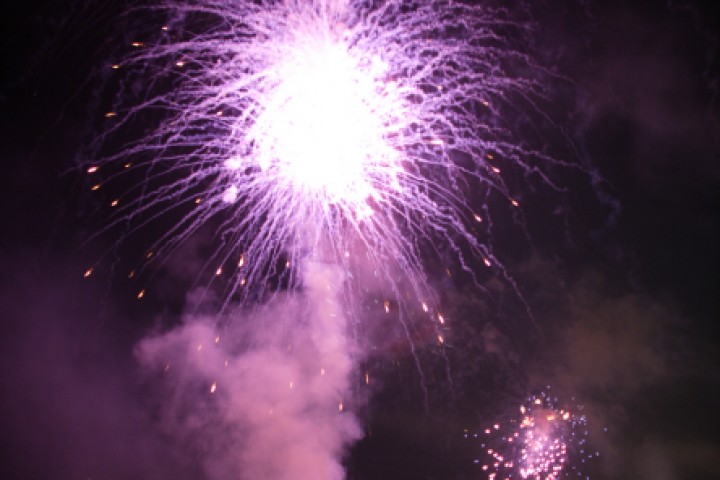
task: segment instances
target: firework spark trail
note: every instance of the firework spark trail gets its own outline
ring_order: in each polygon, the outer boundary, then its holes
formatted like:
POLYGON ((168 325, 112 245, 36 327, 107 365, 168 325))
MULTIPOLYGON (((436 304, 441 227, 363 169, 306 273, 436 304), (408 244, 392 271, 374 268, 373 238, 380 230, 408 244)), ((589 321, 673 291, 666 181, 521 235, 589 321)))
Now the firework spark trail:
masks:
POLYGON ((155 43, 135 42, 136 52, 114 67, 146 80, 142 102, 127 108, 119 104, 107 115, 114 124, 97 142, 102 145, 133 122, 159 111, 163 117, 149 134, 89 168, 108 172, 103 184, 122 182, 122 177, 141 171, 146 180, 112 201, 118 206, 117 223, 128 222, 135 232, 174 210, 190 211, 149 249, 156 258, 165 256, 221 211, 224 219, 219 231, 222 245, 208 262, 217 266, 238 265, 228 296, 262 290, 285 254, 293 264, 315 250, 331 251, 333 260, 349 269, 349 252, 365 258, 381 272, 397 294, 401 288, 390 271, 401 270, 416 299, 433 302, 421 261, 422 249, 451 249, 462 269, 475 276, 469 257, 480 258, 486 266, 502 269, 488 243, 480 242, 475 229, 482 224, 490 231, 491 220, 485 211, 470 211, 464 193, 497 192, 512 206, 519 206, 504 183, 498 161, 545 179, 541 165, 547 158, 518 144, 512 131, 497 120, 513 95, 528 101, 543 94, 539 81, 505 72, 507 64, 530 65, 530 60, 503 37, 503 29, 521 37, 526 27, 509 19, 506 11, 447 1, 384 2, 380 4, 334 1, 232 2, 200 0, 157 7, 173 16, 155 43), (205 25, 203 33, 187 34, 179 27, 201 16, 205 25))
MULTIPOLYGON (((538 394, 529 396, 519 407, 519 414, 502 423, 497 423, 472 436, 482 440, 481 446, 484 450, 484 459, 474 461, 479 465, 489 480, 527 479, 534 480, 556 480, 562 478, 589 478, 583 473, 582 464, 600 454, 588 450, 587 442, 588 432, 587 417, 582 413, 583 407, 575 404, 572 408, 560 408, 558 398, 551 395, 548 388, 538 394)), ((466 432, 466 439, 471 436, 466 432)))

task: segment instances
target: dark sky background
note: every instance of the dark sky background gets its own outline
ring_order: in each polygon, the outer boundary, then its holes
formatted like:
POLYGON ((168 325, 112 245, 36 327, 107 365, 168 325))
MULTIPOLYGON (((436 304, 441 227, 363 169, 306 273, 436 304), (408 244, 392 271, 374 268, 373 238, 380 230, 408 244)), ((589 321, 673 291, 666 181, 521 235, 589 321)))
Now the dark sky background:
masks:
MULTIPOLYGON (((570 189, 565 193, 526 192, 525 206, 532 247, 505 240, 517 233, 511 225, 504 234, 501 221, 496 248, 530 304, 534 317, 527 317, 506 284, 487 279, 488 296, 460 286, 439 285, 453 329, 447 334, 453 389, 443 379, 444 364, 430 347, 420 355, 428 374, 428 411, 407 347, 389 342, 366 362, 377 388, 361 413, 367 435, 347 456, 348 479, 485 479, 471 460, 479 456, 479 444, 463 438, 463 429, 477 431, 514 408, 525 393, 544 385, 584 405, 591 424, 591 439, 604 458, 587 469, 594 479, 720 479, 720 386, 718 334, 720 315, 720 120, 718 116, 720 17, 702 2, 575 2, 549 1, 535 6, 544 61, 568 78, 558 82, 557 117, 587 168, 603 178, 593 184, 585 174, 558 173, 570 189)), ((97 77, 92 71, 108 48, 107 31, 121 8, 39 1, 8 6, 2 16, 0 87, 1 232, 0 249, 0 479, 202 479, 201 460, 157 427, 157 397, 143 380, 132 353, 136 343, 150 331, 177 318, 183 300, 177 271, 159 274, 157 296, 135 301, 136 285, 118 280, 107 262, 87 281, 81 276, 113 239, 82 243, 103 225, 104 211, 84 192, 84 178, 71 168, 91 132, 97 77)))

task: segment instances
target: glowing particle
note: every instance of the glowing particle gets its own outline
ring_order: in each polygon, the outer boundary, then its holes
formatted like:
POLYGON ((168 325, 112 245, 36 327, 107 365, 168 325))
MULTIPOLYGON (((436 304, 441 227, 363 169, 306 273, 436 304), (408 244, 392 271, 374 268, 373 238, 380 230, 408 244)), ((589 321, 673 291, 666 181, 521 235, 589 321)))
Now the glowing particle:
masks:
POLYGON ((93 191, 96 191, 100 189, 101 185, 102 184, 96 184, 91 187, 92 192, 93 191))
POLYGON ((86 270, 83 275, 84 278, 88 278, 93 272, 93 268, 91 267, 86 270))
POLYGON ((445 319, 443 315, 442 314, 438 314, 438 319, 439 323, 444 325, 445 323, 445 319))
POLYGON ((116 207, 119 203, 119 199, 114 199, 110 204, 111 207, 116 207))
POLYGON ((99 167, 95 165, 88 167, 87 172, 89 174, 91 174, 97 172, 99 169, 99 167))
POLYGON ((514 207, 518 207, 519 206, 519 202, 514 199, 511 199, 511 203, 514 207))
POLYGON ((238 170, 242 165, 242 161, 239 157, 234 157, 229 159, 225 160, 224 164, 227 169, 232 170, 238 170))
POLYGON ((145 295, 145 290, 143 289, 144 290, 140 290, 137 295, 137 299, 142 299, 145 295))
POLYGON ((210 393, 213 394, 216 392, 217 388, 217 383, 215 382, 213 382, 210 387, 210 393))
POLYGON ((131 45, 136 48, 143 47, 144 45, 144 43, 143 42, 135 41, 134 43, 133 41, 131 45))
POLYGON ((183 67, 185 64, 186 63, 182 61, 178 61, 174 64, 178 67, 183 67))
POLYGON ((117 113, 113 111, 109 111, 111 112, 106 112, 104 116, 106 117, 104 118, 112 118, 118 115, 117 114, 117 113))
POLYGON ((343 402, 340 402, 338 406, 338 410, 339 412, 343 412, 344 408, 343 402))
POLYGON ((474 214, 473 216, 476 222, 481 223, 483 222, 483 218, 477 214, 474 214))
POLYGON ((232 186, 228 187, 224 193, 222 198, 223 202, 228 203, 232 203, 236 201, 238 192, 238 189, 236 185, 230 185, 232 186))
POLYGON ((215 275, 218 276, 222 275, 223 272, 222 267, 218 267, 215 272, 215 275))
POLYGON ((389 313, 390 311, 390 302, 389 300, 385 300, 384 303, 384 309, 386 313, 389 313))

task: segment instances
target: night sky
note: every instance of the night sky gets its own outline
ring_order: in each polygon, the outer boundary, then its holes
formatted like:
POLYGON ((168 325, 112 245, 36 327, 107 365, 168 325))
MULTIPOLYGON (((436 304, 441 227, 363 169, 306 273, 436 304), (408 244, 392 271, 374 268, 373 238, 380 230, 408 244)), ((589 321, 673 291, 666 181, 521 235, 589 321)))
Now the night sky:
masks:
MULTIPOLYGON (((533 5, 538 34, 535 56, 558 72, 545 110, 558 124, 542 131, 550 152, 584 166, 584 172, 558 169, 556 179, 565 191, 551 191, 529 181, 522 199, 528 241, 523 230, 500 210, 494 247, 530 307, 530 315, 505 281, 489 276, 483 279, 484 293, 464 282, 433 279, 452 324, 445 359, 429 341, 418 349, 427 389, 425 394, 407 344, 369 319, 359 341, 374 348, 357 375, 370 371, 372 388, 358 387, 356 403, 365 435, 343 458, 349 480, 445 480, 486 478, 472 460, 481 456, 479 441, 463 438, 513 411, 525 395, 547 385, 560 397, 582 404, 589 420, 591 442, 602 458, 585 468, 594 479, 720 479, 720 379, 718 322, 720 318, 720 120, 718 113, 720 18, 714 10, 692 1, 547 1, 533 5)), ((110 234, 86 241, 103 228, 109 213, 91 193, 75 162, 96 129, 101 76, 96 70, 112 47, 113 21, 123 9, 93 2, 18 2, 1 17, 0 134, 2 234, 0 238, 0 479, 210 479, 201 466, 214 448, 161 427, 163 397, 136 360, 137 344, 149 334, 176 325, 190 300, 185 296, 208 252, 210 233, 185 247, 183 263, 159 269, 152 284, 153 294, 137 301, 138 285, 120 275, 129 260, 111 253, 88 280, 82 273, 118 240, 110 234)))

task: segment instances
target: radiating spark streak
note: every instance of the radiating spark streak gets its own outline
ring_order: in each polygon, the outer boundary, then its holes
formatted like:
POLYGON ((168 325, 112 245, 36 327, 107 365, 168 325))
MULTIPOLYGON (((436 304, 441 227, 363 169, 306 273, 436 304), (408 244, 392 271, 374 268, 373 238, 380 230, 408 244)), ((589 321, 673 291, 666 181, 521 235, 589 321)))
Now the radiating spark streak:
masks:
POLYGON ((108 114, 114 121, 98 143, 108 142, 134 121, 159 110, 166 114, 149 133, 99 162, 111 173, 107 181, 122 182, 125 176, 142 170, 146 183, 129 188, 115 221, 132 223, 133 233, 178 210, 188 212, 150 248, 166 255, 216 215, 223 214, 219 230, 224 244, 208 262, 224 265, 243 251, 229 295, 266 289, 268 273, 285 257, 287 268, 310 251, 331 251, 334 261, 349 268, 354 258, 340 253, 360 247, 397 292, 405 281, 418 298, 434 298, 423 271, 422 248, 448 246, 457 256, 459 267, 474 277, 471 257, 481 258, 487 266, 503 269, 470 225, 484 220, 468 207, 466 189, 496 191, 517 207, 497 167, 487 162, 505 158, 517 170, 542 174, 543 154, 525 149, 499 119, 512 94, 529 102, 543 94, 539 81, 505 72, 508 61, 529 66, 533 63, 503 37, 503 28, 522 38, 528 27, 510 20, 505 10, 445 0, 367 2, 341 1, 251 1, 192 0, 182 3, 171 1, 157 8, 171 15, 160 39, 132 42, 132 52, 112 67, 122 65, 130 80, 145 82, 145 98, 132 106, 118 104, 108 114), (201 15, 208 30, 194 35, 172 31, 179 21, 201 15), (390 270, 398 268, 405 273, 405 280, 391 280, 390 270), (117 161, 124 169, 111 168, 117 161))

